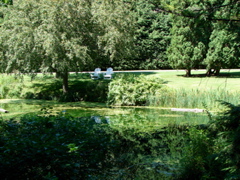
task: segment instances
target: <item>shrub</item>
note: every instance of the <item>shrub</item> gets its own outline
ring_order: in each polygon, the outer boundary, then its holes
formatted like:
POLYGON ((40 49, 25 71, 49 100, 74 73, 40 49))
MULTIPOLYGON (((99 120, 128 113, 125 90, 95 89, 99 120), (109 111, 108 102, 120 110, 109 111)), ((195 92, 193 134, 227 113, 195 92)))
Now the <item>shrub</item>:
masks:
MULTIPOLYGON (((107 98, 108 89, 108 85, 109 81, 100 80, 96 81, 95 81, 88 79, 80 79, 74 80, 70 79, 69 82, 69 93, 67 94, 63 94, 62 89, 61 83, 59 79, 48 79, 48 81, 44 80, 44 78, 40 79, 39 78, 37 82, 33 82, 31 86, 27 89, 25 89, 21 96, 23 98, 36 99, 53 100, 57 100, 63 102, 89 101, 92 102, 106 102, 107 98)), ((80 76, 80 78, 84 78, 86 77, 80 76)))
POLYGON ((216 117, 212 117, 207 130, 199 130, 195 128, 191 128, 189 132, 189 137, 183 150, 184 157, 181 163, 182 168, 180 169, 180 173, 177 179, 240 179, 240 139, 240 105, 235 106, 235 105, 225 102, 220 103, 227 108, 220 113, 216 117))
POLYGON ((240 179, 240 105, 234 105, 230 103, 225 102, 221 102, 222 105, 224 105, 226 109, 222 112, 216 117, 215 121, 211 122, 211 130, 212 130, 211 134, 215 141, 217 157, 222 164, 222 171, 225 172, 225 178, 228 179, 240 179))
POLYGON ((106 123, 96 124, 92 119, 86 118, 82 118, 74 119, 70 117, 63 116, 63 113, 56 116, 51 115, 43 116, 25 116, 19 121, 12 120, 0 122, 0 175, 2 179, 87 179, 90 175, 92 176, 104 174, 109 167, 114 161, 114 156, 112 153, 112 148, 116 146, 117 142, 111 140, 110 136, 108 133, 108 127, 106 123))
POLYGON ((108 98, 108 104, 121 106, 124 105, 147 105, 149 101, 148 102, 148 97, 155 94, 161 89, 164 82, 162 79, 154 77, 149 77, 142 75, 138 76, 131 74, 124 74, 119 76, 112 80, 109 85, 108 98))
POLYGON ((183 154, 183 158, 180 162, 181 167, 180 168, 180 173, 178 177, 176 179, 182 180, 203 179, 217 179, 221 178, 220 167, 219 169, 220 165, 216 160, 215 162, 214 150, 214 146, 213 139, 209 138, 207 133, 206 130, 198 129, 194 127, 193 127, 189 129, 187 140, 186 138, 185 141, 185 145, 182 150, 183 154))

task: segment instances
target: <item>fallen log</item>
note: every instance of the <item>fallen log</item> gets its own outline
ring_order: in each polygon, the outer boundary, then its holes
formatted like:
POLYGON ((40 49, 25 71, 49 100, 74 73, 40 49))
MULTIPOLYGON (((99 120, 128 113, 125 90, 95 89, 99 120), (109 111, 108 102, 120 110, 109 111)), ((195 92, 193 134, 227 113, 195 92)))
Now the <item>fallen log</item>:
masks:
POLYGON ((196 113, 200 112, 204 112, 204 110, 202 109, 192 109, 178 108, 171 108, 171 111, 176 111, 189 112, 196 112, 196 113))
POLYGON ((4 109, 1 109, 0 107, 0 112, 7 113, 8 113, 10 112, 4 109))

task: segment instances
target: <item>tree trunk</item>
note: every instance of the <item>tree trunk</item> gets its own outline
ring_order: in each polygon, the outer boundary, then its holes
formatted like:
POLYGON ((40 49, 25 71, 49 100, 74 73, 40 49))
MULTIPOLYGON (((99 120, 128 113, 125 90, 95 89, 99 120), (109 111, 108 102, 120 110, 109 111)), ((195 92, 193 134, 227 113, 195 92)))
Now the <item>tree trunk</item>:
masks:
POLYGON ((191 76, 191 69, 186 69, 186 75, 184 76, 189 77, 191 76))
POLYGON ((68 72, 64 72, 62 73, 63 87, 63 93, 66 94, 68 93, 68 72))
POLYGON ((216 68, 214 71, 214 75, 217 76, 219 76, 220 72, 220 68, 216 68))
POLYGON ((61 73, 60 73, 56 71, 55 77, 56 79, 61 78, 61 73))
POLYGON ((211 68, 207 70, 206 74, 207 76, 211 76, 213 73, 212 69, 211 68))

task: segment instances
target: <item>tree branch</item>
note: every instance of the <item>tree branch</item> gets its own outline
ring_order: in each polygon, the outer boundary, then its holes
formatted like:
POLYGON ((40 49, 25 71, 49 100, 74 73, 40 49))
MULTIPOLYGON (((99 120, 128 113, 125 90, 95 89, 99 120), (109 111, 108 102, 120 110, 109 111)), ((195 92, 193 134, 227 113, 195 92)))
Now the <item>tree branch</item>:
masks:
MULTIPOLYGON (((164 9, 157 8, 159 9, 155 9, 155 12, 162 12, 169 13, 179 16, 190 18, 199 18, 202 14, 203 13, 199 13, 194 16, 195 15, 188 15, 184 14, 184 11, 186 10, 181 10, 180 13, 178 12, 173 11, 164 9)), ((191 11, 193 12, 202 12, 207 10, 211 10, 213 11, 220 8, 229 6, 234 4, 238 4, 239 3, 240 5, 240 1, 235 1, 237 2, 228 3, 230 4, 216 6, 205 9, 201 9, 191 11)), ((240 22, 240 19, 232 19, 216 18, 212 18, 208 17, 205 19, 212 21, 222 21, 231 22, 229 21, 236 22, 240 22)))

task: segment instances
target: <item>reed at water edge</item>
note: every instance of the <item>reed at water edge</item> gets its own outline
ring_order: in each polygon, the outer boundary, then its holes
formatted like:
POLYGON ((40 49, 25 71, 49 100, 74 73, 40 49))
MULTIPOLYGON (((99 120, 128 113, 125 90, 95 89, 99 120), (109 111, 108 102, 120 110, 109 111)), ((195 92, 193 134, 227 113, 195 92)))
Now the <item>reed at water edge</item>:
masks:
POLYGON ((198 89, 188 89, 182 88, 180 89, 164 88, 154 95, 149 95, 148 100, 148 105, 151 106, 166 107, 187 108, 205 108, 206 105, 209 110, 217 109, 221 106, 219 102, 220 101, 225 101, 234 104, 239 104, 240 100, 240 91, 234 90, 236 91, 230 91, 223 89, 210 89, 206 90, 198 89))

